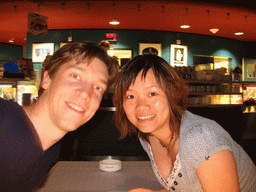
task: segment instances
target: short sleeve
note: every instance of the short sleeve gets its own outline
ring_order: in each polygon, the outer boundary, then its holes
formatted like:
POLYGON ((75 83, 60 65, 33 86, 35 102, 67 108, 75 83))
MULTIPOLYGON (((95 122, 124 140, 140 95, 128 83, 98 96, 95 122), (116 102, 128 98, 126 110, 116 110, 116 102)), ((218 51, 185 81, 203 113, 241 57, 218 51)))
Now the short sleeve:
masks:
POLYGON ((182 153, 182 158, 192 166, 191 168, 195 169, 196 170, 200 164, 211 157, 211 156, 224 149, 228 149, 232 151, 231 144, 231 138, 229 134, 220 126, 216 123, 216 125, 215 125, 204 123, 195 125, 194 126, 187 130, 182 139, 183 140, 182 145, 183 146, 180 146, 182 153))

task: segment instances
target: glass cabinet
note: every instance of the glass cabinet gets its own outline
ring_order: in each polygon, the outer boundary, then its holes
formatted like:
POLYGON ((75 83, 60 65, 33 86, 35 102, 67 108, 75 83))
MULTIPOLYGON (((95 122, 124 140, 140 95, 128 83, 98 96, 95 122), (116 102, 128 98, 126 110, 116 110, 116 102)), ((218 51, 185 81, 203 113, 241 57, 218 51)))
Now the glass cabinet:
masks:
POLYGON ((235 105, 243 105, 243 96, 242 87, 240 83, 233 82, 219 83, 207 81, 188 81, 188 83, 190 91, 189 101, 190 103, 190 107, 195 107, 214 106, 235 105))
POLYGON ((36 83, 36 81, 31 80, 27 80, 7 79, 1 79, 0 84, 0 97, 4 99, 11 100, 13 100, 17 102, 21 105, 28 105, 34 101, 37 98, 38 94, 38 87, 36 83))
POLYGON ((242 83, 243 89, 243 95, 244 109, 245 107, 244 113, 256 113, 256 82, 244 82, 242 83))

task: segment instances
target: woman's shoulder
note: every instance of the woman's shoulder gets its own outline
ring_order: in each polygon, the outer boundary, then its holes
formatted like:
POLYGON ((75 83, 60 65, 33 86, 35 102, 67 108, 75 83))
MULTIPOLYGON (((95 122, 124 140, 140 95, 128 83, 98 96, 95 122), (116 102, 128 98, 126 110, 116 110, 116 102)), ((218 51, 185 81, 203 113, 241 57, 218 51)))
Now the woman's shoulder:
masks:
POLYGON ((216 121, 197 115, 192 113, 188 111, 184 111, 186 112, 183 114, 181 123, 180 128, 180 133, 181 137, 189 137, 193 138, 199 134, 200 135, 204 134, 205 137, 211 136, 212 134, 223 135, 227 134, 229 135, 222 126, 219 125, 216 121))
POLYGON ((196 167, 205 160, 205 157, 211 156, 219 151, 224 149, 228 149, 232 150, 231 143, 232 143, 232 139, 228 132, 223 129, 219 124, 214 121, 188 112, 183 120, 183 124, 181 124, 180 137, 180 152, 182 160, 186 159, 186 162, 189 162, 196 167))

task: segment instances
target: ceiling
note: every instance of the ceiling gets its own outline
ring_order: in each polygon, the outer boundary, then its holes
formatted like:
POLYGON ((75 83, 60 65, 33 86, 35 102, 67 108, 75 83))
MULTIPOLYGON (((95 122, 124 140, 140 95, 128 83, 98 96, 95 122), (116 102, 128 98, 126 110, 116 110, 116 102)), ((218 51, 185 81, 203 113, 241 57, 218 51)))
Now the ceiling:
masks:
POLYGON ((48 30, 59 29, 140 29, 192 33, 216 36, 240 40, 250 42, 256 42, 256 9, 254 1, 231 1, 223 0, 218 2, 217 0, 211 2, 211 0, 205 1, 141 1, 126 0, 104 1, 64 1, 50 0, 14 1, 9 2, 4 0, 0 2, 0 42, 24 46, 26 46, 27 24, 27 12, 33 12, 48 17, 48 30), (115 26, 108 24, 114 17, 121 23, 115 26), (212 28, 219 28, 218 32, 214 34, 208 30, 212 28), (189 29, 181 29, 180 25, 190 25, 189 29), (238 36, 234 35, 235 32, 243 32, 245 35, 238 36), (11 38, 15 39, 13 43, 8 43, 11 38))

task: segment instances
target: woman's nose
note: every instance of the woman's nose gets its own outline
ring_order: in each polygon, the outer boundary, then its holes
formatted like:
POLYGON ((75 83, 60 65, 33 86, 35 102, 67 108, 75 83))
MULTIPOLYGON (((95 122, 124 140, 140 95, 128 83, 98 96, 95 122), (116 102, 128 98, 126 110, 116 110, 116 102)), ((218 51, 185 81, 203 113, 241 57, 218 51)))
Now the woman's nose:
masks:
POLYGON ((147 108, 149 105, 146 99, 144 98, 137 98, 137 103, 136 107, 139 108, 144 109, 142 108, 147 108))

